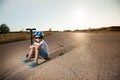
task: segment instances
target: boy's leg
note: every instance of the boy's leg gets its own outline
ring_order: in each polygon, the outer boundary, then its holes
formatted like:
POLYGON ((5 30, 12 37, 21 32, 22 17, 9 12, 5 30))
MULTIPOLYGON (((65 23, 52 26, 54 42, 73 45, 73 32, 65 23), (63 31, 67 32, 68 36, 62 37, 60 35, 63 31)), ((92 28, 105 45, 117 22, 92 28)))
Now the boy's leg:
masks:
POLYGON ((35 46, 35 58, 34 62, 37 63, 38 63, 38 58, 40 50, 40 47, 39 46, 35 46))
POLYGON ((35 49, 35 60, 29 64, 30 67, 34 67, 38 65, 38 60, 39 50, 40 50, 38 46, 36 46, 35 49))
POLYGON ((29 62, 32 56, 34 49, 31 48, 30 50, 30 54, 29 52, 28 57, 25 57, 27 58, 21 61, 24 63, 25 63, 29 62))
POLYGON ((32 57, 34 50, 34 45, 31 45, 30 47, 30 51, 28 55, 26 55, 26 59, 25 59, 21 61, 25 63, 29 62, 32 57))
POLYGON ((32 53, 33 55, 34 50, 35 49, 31 48, 29 53, 28 56, 29 61, 32 57, 32 53))

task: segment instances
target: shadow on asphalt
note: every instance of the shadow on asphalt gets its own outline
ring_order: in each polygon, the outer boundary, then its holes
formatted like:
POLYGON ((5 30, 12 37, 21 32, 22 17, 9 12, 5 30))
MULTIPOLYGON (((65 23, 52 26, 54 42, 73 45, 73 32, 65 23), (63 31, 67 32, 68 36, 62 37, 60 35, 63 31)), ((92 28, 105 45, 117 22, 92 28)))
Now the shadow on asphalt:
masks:
POLYGON ((51 60, 52 60, 61 56, 62 56, 76 47, 75 46, 68 45, 70 46, 64 47, 63 45, 60 45, 59 47, 56 47, 60 49, 57 49, 56 48, 54 49, 55 51, 51 53, 50 53, 50 55, 49 55, 49 60, 46 60, 38 64, 39 67, 41 65, 51 60), (56 49, 56 50, 55 49, 56 49))

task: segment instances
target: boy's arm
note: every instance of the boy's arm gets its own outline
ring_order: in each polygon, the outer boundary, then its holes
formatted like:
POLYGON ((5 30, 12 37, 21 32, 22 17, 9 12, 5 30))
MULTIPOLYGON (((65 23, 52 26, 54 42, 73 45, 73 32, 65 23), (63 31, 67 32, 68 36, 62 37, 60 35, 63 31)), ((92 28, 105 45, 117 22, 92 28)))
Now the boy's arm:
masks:
POLYGON ((44 45, 42 44, 38 44, 40 45, 34 45, 35 48, 40 48, 44 45))

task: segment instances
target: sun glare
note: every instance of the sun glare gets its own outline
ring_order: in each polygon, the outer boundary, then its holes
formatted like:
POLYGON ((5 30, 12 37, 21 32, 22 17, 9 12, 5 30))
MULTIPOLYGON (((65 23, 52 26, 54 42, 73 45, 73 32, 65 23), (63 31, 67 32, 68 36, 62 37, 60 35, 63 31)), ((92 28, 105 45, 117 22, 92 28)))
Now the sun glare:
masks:
POLYGON ((74 11, 73 13, 73 17, 72 24, 73 22, 74 26, 78 26, 75 28, 80 29, 88 29, 89 28, 88 24, 89 26, 89 19, 86 17, 88 16, 85 11, 81 9, 78 9, 74 11))
POLYGON ((80 20, 85 18, 85 12, 81 10, 77 10, 76 12, 75 10, 74 17, 74 18, 80 20))

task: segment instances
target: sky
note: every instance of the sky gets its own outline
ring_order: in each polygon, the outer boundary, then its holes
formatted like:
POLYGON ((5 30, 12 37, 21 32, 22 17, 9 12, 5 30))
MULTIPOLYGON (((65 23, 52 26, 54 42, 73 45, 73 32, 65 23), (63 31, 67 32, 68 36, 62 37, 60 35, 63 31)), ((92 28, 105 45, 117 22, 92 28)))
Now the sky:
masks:
POLYGON ((93 28, 105 27, 114 26, 120 26, 120 0, 0 0, 0 25, 3 24, 7 24, 10 28, 11 31, 19 31, 24 30, 27 28, 36 28, 37 30, 46 31, 50 29, 50 28, 53 30, 57 30, 61 31, 66 30, 86 29, 93 28))

